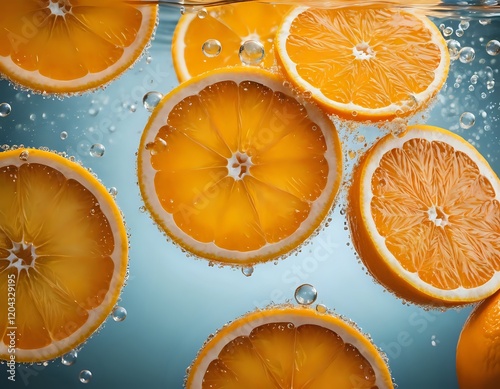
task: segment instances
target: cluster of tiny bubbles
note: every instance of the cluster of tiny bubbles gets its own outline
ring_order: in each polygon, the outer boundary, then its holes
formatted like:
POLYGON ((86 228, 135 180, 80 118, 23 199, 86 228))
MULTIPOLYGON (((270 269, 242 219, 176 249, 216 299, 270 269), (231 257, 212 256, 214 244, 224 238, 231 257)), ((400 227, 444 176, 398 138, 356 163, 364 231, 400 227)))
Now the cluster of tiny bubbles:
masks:
POLYGON ((296 301, 300 304, 303 305, 309 305, 315 302, 317 298, 317 291, 315 287, 313 285, 309 284, 303 284, 296 288, 294 296, 296 301))
POLYGON ((459 122, 461 128, 465 129, 469 129, 474 126, 475 122, 475 118, 476 119, 474 114, 470 112, 465 112, 461 114, 459 122))
POLYGON ((217 56, 221 53, 222 49, 222 46, 220 42, 216 39, 207 39, 203 44, 201 49, 202 49, 203 54, 207 57, 212 58, 217 56))
POLYGON ((105 146, 99 143, 95 143, 90 147, 89 154, 93 157, 99 158, 103 156, 105 152, 105 146))
POLYGON ((255 40, 247 40, 240 46, 239 53, 239 57, 242 63, 248 65, 255 65, 260 63, 264 59, 265 53, 264 45, 260 42, 255 40))
POLYGON ((125 308, 121 306, 115 306, 112 312, 112 317, 115 322, 121 322, 125 320, 127 316, 127 312, 125 308))
POLYGON ((6 117, 10 114, 12 109, 9 103, 3 102, 5 103, 0 103, 0 117, 6 117))
POLYGON ((254 267, 252 266, 245 266, 241 268, 242 273, 247 277, 249 277, 253 274, 254 270, 254 267))
POLYGON ((71 351, 65 354, 61 357, 61 363, 66 366, 70 366, 74 364, 76 362, 78 355, 77 351, 75 350, 71 350, 71 351))
POLYGON ((489 55, 494 56, 499 55, 500 53, 500 42, 497 40, 490 40, 486 45, 486 51, 489 55))
POLYGON ((163 97, 163 96, 164 95, 159 92, 155 91, 151 91, 146 93, 143 97, 143 105, 147 111, 152 112, 153 112, 156 107, 159 103, 163 97))
POLYGON ((80 382, 86 384, 90 382, 92 378, 92 373, 88 370, 81 370, 79 374, 79 378, 80 382))

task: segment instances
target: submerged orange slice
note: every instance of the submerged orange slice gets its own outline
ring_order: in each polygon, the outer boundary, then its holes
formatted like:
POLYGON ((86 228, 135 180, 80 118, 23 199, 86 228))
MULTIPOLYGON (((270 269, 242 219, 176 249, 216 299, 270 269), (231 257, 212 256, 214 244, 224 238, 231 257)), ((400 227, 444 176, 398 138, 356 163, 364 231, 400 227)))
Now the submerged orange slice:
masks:
POLYGON ((408 116, 427 106, 443 85, 447 77, 450 59, 446 43, 439 30, 427 17, 397 8, 387 8, 374 5, 366 7, 332 8, 316 8, 297 7, 286 16, 276 36, 275 46, 278 60, 286 76, 295 86, 308 93, 319 104, 328 111, 345 119, 376 121, 408 116))
POLYGON ((409 127, 399 138, 389 134, 376 143, 363 157, 355 170, 350 191, 348 212, 353 242, 361 258, 371 273, 383 284, 400 296, 413 302, 435 305, 453 305, 473 302, 486 298, 500 288, 500 181, 487 162, 475 148, 461 137, 446 130, 429 126, 418 125, 409 127))
POLYGON ((181 82, 212 69, 242 64, 240 49, 245 42, 249 42, 247 48, 249 52, 249 65, 255 64, 269 69, 275 64, 274 47, 274 37, 283 16, 291 7, 287 5, 269 4, 257 2, 243 2, 216 7, 212 7, 195 13, 187 13, 181 16, 175 29, 172 40, 172 55, 174 67, 178 78, 181 82))
POLYGON ((460 389, 493 389, 497 388, 500 381, 500 292, 497 293, 477 305, 470 315, 461 332, 458 343, 456 353, 456 366, 459 385, 460 389))
POLYGON ((221 329, 205 343, 188 371, 186 385, 187 389, 246 389, 261 388, 322 389, 373 388, 384 389, 393 388, 390 372, 380 351, 353 325, 338 317, 328 314, 321 314, 309 308, 280 306, 250 313, 232 322, 221 329))
POLYGON ((140 189, 146 206, 155 220, 173 240, 185 249, 201 257, 225 264, 251 264, 277 258, 300 245, 319 227, 331 208, 339 187, 342 172, 341 145, 335 128, 327 116, 313 105, 299 102, 280 77, 258 68, 236 67, 212 71, 183 83, 164 98, 151 116, 142 136, 138 153, 138 174, 140 189))
POLYGON ((0 73, 15 83, 38 92, 68 94, 95 89, 111 81, 130 67, 139 57, 152 37, 157 17, 157 5, 134 3, 124 0, 23 0, 13 2, 3 8, 0 17, 0 73))
POLYGON ((105 320, 117 302, 126 275, 128 259, 127 234, 121 214, 112 197, 95 177, 80 165, 54 153, 35 149, 18 149, 0 152, 0 291, 5 298, 0 299, 0 309, 5 313, 0 316, 0 359, 9 360, 15 349, 15 362, 34 362, 48 360, 64 354, 84 342, 105 320))

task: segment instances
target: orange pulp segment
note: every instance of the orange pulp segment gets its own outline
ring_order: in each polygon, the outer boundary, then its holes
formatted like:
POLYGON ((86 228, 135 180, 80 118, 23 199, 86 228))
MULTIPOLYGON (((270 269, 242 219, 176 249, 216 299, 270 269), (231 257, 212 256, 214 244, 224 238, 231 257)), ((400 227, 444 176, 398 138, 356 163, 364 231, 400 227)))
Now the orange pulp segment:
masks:
POLYGON ((13 315, 2 315, 0 322, 0 359, 9 360, 9 349, 15 348, 16 362, 34 362, 48 360, 64 354, 81 344, 102 324, 116 303, 125 279, 128 260, 128 246, 126 232, 121 214, 112 197, 95 177, 80 165, 54 153, 35 149, 14 149, 0 153, 0 289, 6 298, 0 300, 0 309, 13 315), (11 331, 15 331, 15 340, 11 336, 11 331))
POLYGON ((3 43, 0 47, 0 72, 15 83, 39 92, 69 94, 94 89, 107 83, 129 68, 139 57, 152 37, 157 17, 157 6, 149 4, 133 4, 125 0, 25 0, 13 2, 3 9, 0 15, 0 39, 3 43))
POLYGON ((349 218, 353 242, 360 256, 372 274, 383 284, 400 296, 414 302, 439 306, 468 303, 484 299, 500 288, 500 181, 487 162, 475 148, 461 137, 446 130, 430 126, 416 125, 408 127, 406 132, 399 137, 389 134, 376 143, 362 158, 355 170, 349 195, 349 218))
POLYGON ((309 237, 319 226, 330 210, 339 187, 342 170, 340 142, 335 128, 327 116, 313 105, 299 102, 279 77, 258 68, 235 67, 228 69, 217 69, 183 83, 164 98, 151 117, 142 135, 138 156, 138 176, 143 199, 154 219, 172 239, 185 249, 201 257, 222 263, 235 264, 250 264, 277 258, 295 248, 309 237))

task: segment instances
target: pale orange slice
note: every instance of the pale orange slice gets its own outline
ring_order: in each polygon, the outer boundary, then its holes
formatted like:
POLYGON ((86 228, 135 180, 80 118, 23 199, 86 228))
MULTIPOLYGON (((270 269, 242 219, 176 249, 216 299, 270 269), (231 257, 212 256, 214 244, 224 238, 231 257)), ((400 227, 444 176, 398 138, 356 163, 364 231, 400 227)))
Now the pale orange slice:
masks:
POLYGON ((351 323, 329 313, 321 314, 310 308, 303 308, 288 306, 277 306, 268 309, 252 312, 236 320, 225 326, 207 340, 189 369, 185 384, 188 389, 251 389, 256 388, 279 389, 283 388, 298 389, 330 389, 371 388, 386 389, 394 387, 385 358, 372 342, 351 323))
POLYGON ((14 1, 2 9, 0 16, 0 73, 16 84, 41 93, 70 94, 95 89, 108 83, 130 68, 139 57, 151 39, 157 21, 157 5, 134 3, 124 0, 23 0, 14 1))
POLYGON ((427 17, 397 8, 385 8, 379 4, 366 7, 332 8, 316 8, 299 7, 290 12, 285 18, 277 34, 275 44, 278 61, 286 76, 297 87, 308 94, 326 110, 345 119, 364 121, 377 121, 409 116, 426 107, 443 85, 447 77, 450 59, 446 43, 439 30, 427 17))
POLYGON ((178 78, 181 82, 206 71, 227 66, 241 65, 240 48, 246 42, 257 42, 254 46, 250 45, 250 59, 256 58, 247 62, 269 69, 275 64, 274 47, 274 39, 277 29, 282 17, 292 7, 282 4, 273 4, 257 2, 243 2, 216 7, 212 7, 196 12, 186 13, 181 16, 174 31, 172 41, 172 55, 174 68, 178 78), (262 49, 261 53, 256 51, 262 49))
POLYGON ((488 163, 474 147, 459 136, 446 130, 431 126, 418 125, 408 127, 406 132, 399 137, 389 134, 376 143, 362 158, 354 173, 350 190, 348 212, 353 242, 361 258, 371 273, 383 284, 398 295, 413 302, 435 305, 453 305, 473 302, 486 298, 500 288, 500 181, 488 163))
POLYGON ((262 69, 251 67, 234 67, 229 69, 216 69, 183 83, 164 98, 151 116, 142 135, 138 153, 138 174, 140 189, 146 206, 155 220, 174 242, 190 252, 216 262, 230 264, 251 264, 277 258, 297 247, 319 228, 331 208, 338 190, 342 174, 341 145, 334 125, 322 111, 308 103, 300 103, 280 77, 262 69))
POLYGON ((15 362, 36 362, 49 360, 62 355, 81 344, 98 329, 115 306, 125 280, 128 261, 128 248, 127 235, 122 216, 112 197, 94 175, 80 165, 52 152, 35 149, 14 149, 0 153, 0 291, 5 297, 0 300, 0 309, 4 312, 0 317, 0 359, 9 361, 11 355, 15 355, 15 362))
POLYGON ((458 343, 456 353, 456 363, 457 375, 460 389, 493 389, 497 388, 500 381, 500 292, 497 293, 477 305, 470 315, 461 332, 458 343))

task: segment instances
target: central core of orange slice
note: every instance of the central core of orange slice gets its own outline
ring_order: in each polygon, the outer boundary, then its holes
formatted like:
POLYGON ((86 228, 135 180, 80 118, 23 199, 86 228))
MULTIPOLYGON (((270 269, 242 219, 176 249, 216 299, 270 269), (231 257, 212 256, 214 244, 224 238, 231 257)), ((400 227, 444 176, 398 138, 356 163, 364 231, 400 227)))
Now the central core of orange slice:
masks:
POLYGON ((369 44, 365 42, 362 42, 358 44, 353 48, 353 54, 356 59, 361 60, 368 60, 374 57, 375 57, 375 52, 369 44))
POLYGON ((431 206, 427 212, 430 221, 434 222, 435 225, 439 227, 443 227, 448 224, 448 216, 441 208, 441 207, 433 205, 434 206, 431 206))
POLYGON ((232 157, 228 159, 228 166, 227 164, 228 171, 228 175, 236 180, 241 180, 245 175, 249 174, 249 170, 252 165, 251 157, 244 153, 238 151, 232 155, 232 157))
POLYGON ((71 5, 69 0, 51 0, 48 7, 52 15, 59 16, 63 16, 63 18, 67 12, 68 14, 71 10, 71 5))
POLYGON ((34 267, 35 259, 36 259, 35 248, 32 244, 28 243, 22 243, 12 242, 12 248, 6 252, 10 253, 5 259, 11 262, 6 268, 13 267, 18 268, 18 273, 23 269, 27 270, 34 267))

